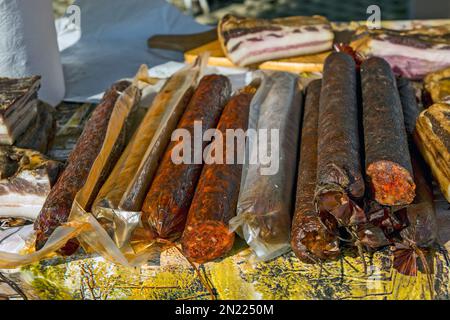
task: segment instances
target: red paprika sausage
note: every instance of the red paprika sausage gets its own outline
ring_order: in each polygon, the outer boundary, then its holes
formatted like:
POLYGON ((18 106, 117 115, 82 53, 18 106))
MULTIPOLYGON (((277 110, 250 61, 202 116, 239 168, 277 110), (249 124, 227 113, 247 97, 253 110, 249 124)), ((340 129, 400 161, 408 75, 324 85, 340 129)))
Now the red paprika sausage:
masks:
MULTIPOLYGON (((223 164, 214 163, 204 165, 194 198, 189 211, 186 226, 181 241, 183 250, 187 257, 198 263, 202 263, 216 259, 224 255, 232 248, 234 241, 234 233, 229 231, 228 224, 229 220, 235 216, 240 186, 242 164, 235 162, 231 164, 226 164, 228 137, 226 131, 230 129, 241 129, 244 133, 247 129, 250 103, 257 89, 257 85, 252 84, 244 88, 231 98, 225 107, 217 128, 221 132, 223 139, 223 164)), ((233 158, 237 162, 237 149, 240 145, 234 144, 234 135, 233 138, 234 149, 233 158)), ((245 144, 245 137, 242 146, 243 148, 245 144)))
MULTIPOLYGON (((156 237, 166 239, 175 239, 180 236, 184 228, 188 212, 204 162, 188 164, 184 163, 176 164, 172 161, 172 153, 174 149, 180 142, 172 141, 167 148, 145 200, 142 210, 142 224, 156 237)), ((220 75, 209 75, 202 78, 176 129, 185 129, 190 134, 191 144, 191 158, 195 159, 194 150, 194 122, 201 121, 202 133, 211 128, 215 128, 225 105, 231 93, 231 83, 227 77, 220 75)), ((208 142, 202 142, 202 153, 208 142)))

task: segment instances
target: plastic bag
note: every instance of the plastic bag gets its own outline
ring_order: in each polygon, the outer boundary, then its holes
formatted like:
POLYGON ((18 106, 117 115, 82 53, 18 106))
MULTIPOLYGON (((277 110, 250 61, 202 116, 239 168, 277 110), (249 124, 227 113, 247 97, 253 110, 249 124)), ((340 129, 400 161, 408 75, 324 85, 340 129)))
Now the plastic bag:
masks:
POLYGON ((261 85, 250 105, 249 132, 246 148, 246 162, 243 169, 241 186, 237 209, 237 216, 230 221, 230 227, 238 232, 253 249, 260 260, 268 260, 280 255, 289 250, 290 244, 291 210, 293 206, 293 190, 295 179, 302 101, 301 88, 298 77, 294 74, 282 72, 257 72, 255 76, 261 78, 261 85), (272 161, 265 163, 269 154, 272 161), (257 135, 251 135, 252 130, 257 135))
POLYGON ((69 218, 67 222, 56 228, 44 245, 40 250, 33 252, 34 246, 25 249, 23 254, 0 252, 0 268, 14 268, 31 263, 36 262, 52 254, 66 245, 67 242, 83 233, 89 230, 95 231, 94 224, 87 220, 89 215, 82 219, 77 215, 73 215, 73 207, 78 208, 82 208, 82 212, 86 213, 99 188, 111 170, 122 150, 126 139, 126 133, 128 126, 128 120, 133 111, 140 96, 139 90, 136 86, 130 85, 117 100, 115 104, 109 121, 107 130, 101 150, 95 160, 85 184, 83 188, 79 190, 75 198, 69 218))
POLYGON ((145 196, 163 153, 170 140, 171 135, 186 107, 202 74, 203 67, 202 62, 206 60, 202 57, 193 64, 186 67, 177 72, 169 78, 153 101, 140 125, 108 179, 101 189, 94 203, 92 213, 101 223, 114 240, 117 246, 121 248, 127 243, 134 228, 140 223, 140 210, 145 196))

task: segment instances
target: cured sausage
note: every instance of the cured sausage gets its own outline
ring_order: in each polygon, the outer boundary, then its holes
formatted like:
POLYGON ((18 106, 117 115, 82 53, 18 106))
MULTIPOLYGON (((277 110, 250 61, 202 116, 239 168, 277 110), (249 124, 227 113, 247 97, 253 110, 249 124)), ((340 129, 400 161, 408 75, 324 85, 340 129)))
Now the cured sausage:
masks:
POLYGON ((241 235, 254 251, 259 260, 270 260, 290 250, 290 240, 291 214, 294 204, 293 193, 295 186, 295 174, 297 165, 298 143, 300 132, 299 128, 303 106, 301 85, 298 76, 291 73, 274 71, 265 71, 258 74, 261 84, 250 106, 249 123, 249 133, 258 135, 257 139, 250 134, 246 148, 248 152, 248 160, 243 167, 242 183, 237 208, 237 216, 230 220, 230 227, 241 235))
POLYGON ((99 192, 93 205, 92 212, 115 241, 119 247, 123 247, 128 241, 132 231, 139 222, 140 217, 138 213, 141 209, 152 180, 166 148, 169 143, 172 132, 176 127, 188 104, 200 79, 203 59, 199 58, 193 65, 189 65, 175 73, 169 78, 151 103, 144 117, 113 170, 99 192))
POLYGON ((223 153, 222 163, 205 164, 189 211, 185 229, 181 241, 183 250, 187 257, 198 263, 202 263, 216 259, 224 255, 232 248, 234 241, 234 232, 229 231, 228 224, 229 220, 235 216, 240 186, 242 164, 237 162, 237 148, 243 147, 239 151, 244 152, 245 138, 241 146, 234 144, 235 136, 230 136, 233 140, 234 149, 233 156, 233 163, 224 160, 228 157, 227 150, 228 140, 227 129, 240 130, 243 134, 247 129, 250 103, 258 85, 249 85, 232 97, 225 107, 217 128, 221 132, 223 139, 217 147, 222 147, 223 153))
POLYGON ((417 103, 414 89, 411 84, 407 79, 402 78, 397 81, 404 117, 411 157, 411 161, 416 187, 416 196, 412 204, 407 207, 408 218, 411 226, 403 230, 401 235, 415 242, 420 247, 428 246, 434 244, 437 240, 437 225, 432 184, 431 173, 414 142, 414 137, 416 122, 422 109, 417 103))
POLYGON ((321 80, 314 80, 308 87, 305 102, 301 141, 300 158, 298 166, 298 173, 295 208, 291 232, 291 245, 294 252, 299 259, 305 262, 314 262, 318 259, 322 260, 336 258, 339 254, 339 245, 337 235, 337 228, 331 232, 321 223, 318 213, 314 204, 314 197, 316 185, 317 173, 317 151, 319 103, 321 86, 321 80))
MULTIPOLYGON (((177 146, 186 142, 172 141, 166 150, 143 205, 141 221, 155 237, 166 239, 175 239, 180 236, 184 228, 187 215, 203 165, 203 160, 199 164, 194 161, 190 164, 185 163, 175 164, 172 160, 172 153, 177 146)), ((176 129, 184 129, 189 135, 191 146, 189 150, 192 160, 196 159, 194 132, 195 122, 201 121, 202 133, 211 128, 215 128, 225 105, 231 93, 231 83, 227 77, 220 75, 209 75, 202 78, 176 129)), ((202 154, 208 142, 204 142, 200 145, 202 154)))
MULTIPOLYGON (((170 136, 184 112, 193 94, 195 87, 198 83, 202 72, 202 58, 199 58, 194 64, 183 69, 174 74, 166 83, 157 96, 152 106, 152 110, 149 116, 157 120, 158 118, 158 113, 163 113, 161 117, 160 123, 154 130, 152 139, 144 153, 140 154, 141 162, 131 178, 129 184, 124 192, 119 204, 119 207, 124 210, 137 211, 141 209, 145 197, 163 154, 170 141, 170 136), (164 108, 164 113, 161 109, 164 108)), ((148 130, 147 135, 153 131, 148 130)), ((141 139, 136 142, 140 143, 141 139)))
MULTIPOLYGON (((327 57, 324 67, 321 94, 319 106, 317 183, 315 201, 322 214, 330 213, 338 220, 341 225, 348 225, 350 219, 356 208, 352 200, 358 200, 363 196, 365 190, 360 161, 360 144, 358 124, 357 89, 356 65, 352 57, 346 53, 334 52, 327 57)), ((330 223, 329 228, 333 228, 333 223, 326 219, 325 224, 330 223)))
POLYGON ((361 78, 363 105, 363 122, 364 130, 366 175, 372 196, 377 202, 383 205, 406 205, 413 201, 415 194, 415 185, 413 179, 412 169, 405 128, 403 113, 395 78, 389 64, 381 58, 373 57, 363 62, 361 66, 361 78))
MULTIPOLYGON (((419 255, 427 257, 429 253, 428 248, 437 243, 437 223, 432 185, 431 173, 414 142, 414 135, 417 118, 422 110, 417 103, 414 89, 408 79, 400 78, 397 82, 405 123, 411 157, 411 162, 414 175, 414 180, 416 187, 416 196, 412 204, 405 209, 409 222, 409 226, 401 231, 400 234, 404 241, 395 245, 393 265, 396 270, 403 274, 411 276, 416 276, 420 265, 421 267, 425 259, 421 259, 419 255)), ((421 271, 429 271, 429 265, 426 270, 421 271)))
MULTIPOLYGON (((41 249, 55 229, 68 219, 73 201, 77 193, 84 185, 95 160, 102 147, 105 136, 107 131, 109 120, 112 114, 116 101, 120 95, 131 83, 127 81, 120 81, 112 86, 104 95, 101 102, 94 110, 74 148, 67 161, 67 165, 65 169, 50 192, 34 225, 36 232, 36 241, 35 246, 37 250, 41 249)), ((74 244, 68 244, 68 251, 73 251, 74 244)))
POLYGON ((415 90, 411 83, 408 79, 400 77, 396 81, 402 108, 403 115, 408 142, 410 145, 414 142, 410 140, 411 138, 412 140, 416 125, 416 121, 420 113, 423 109, 418 105, 416 97, 415 90))

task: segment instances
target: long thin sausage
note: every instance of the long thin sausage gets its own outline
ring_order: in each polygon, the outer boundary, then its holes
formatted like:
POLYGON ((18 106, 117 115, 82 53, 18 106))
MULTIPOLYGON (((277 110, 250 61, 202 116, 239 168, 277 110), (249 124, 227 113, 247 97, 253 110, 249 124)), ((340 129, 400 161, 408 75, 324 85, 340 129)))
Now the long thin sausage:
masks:
POLYGON ((417 103, 414 89, 408 79, 400 78, 397 82, 405 123, 411 157, 411 161, 416 187, 416 196, 412 205, 407 207, 408 218, 411 225, 402 231, 401 235, 409 240, 413 240, 418 247, 427 247, 437 242, 437 225, 433 194, 431 173, 414 142, 414 137, 416 122, 419 115, 422 110, 417 103))
POLYGON ((416 196, 412 204, 406 207, 405 209, 409 222, 409 226, 399 232, 404 241, 395 245, 393 264, 394 267, 399 273, 411 276, 416 276, 420 268, 422 272, 432 273, 432 266, 427 265, 425 271, 424 268, 424 263, 430 255, 429 248, 436 244, 438 240, 437 233, 437 223, 432 185, 431 173, 414 142, 414 136, 417 118, 422 110, 417 103, 414 89, 408 79, 400 78, 397 82, 405 123, 411 157, 411 162, 414 175, 414 180, 416 187, 416 196))
POLYGON ((339 254, 339 245, 337 237, 337 227, 331 232, 321 223, 318 213, 314 204, 314 197, 316 185, 317 173, 317 152, 319 104, 321 85, 321 80, 314 80, 308 87, 305 102, 301 141, 300 158, 298 172, 295 209, 291 232, 291 245, 294 252, 299 259, 305 262, 314 262, 318 259, 322 260, 336 258, 339 254))
POLYGON ((294 205, 293 193, 295 186, 295 176, 297 165, 298 143, 300 132, 299 128, 303 107, 302 89, 297 75, 285 72, 265 71, 256 74, 257 78, 261 79, 261 84, 250 106, 249 123, 249 137, 247 147, 248 160, 243 167, 242 181, 237 209, 237 216, 230 220, 230 226, 244 238, 260 260, 270 260, 290 250, 290 239, 291 215, 294 205))
POLYGON ((360 141, 358 129, 358 122, 356 66, 352 57, 346 53, 336 52, 327 57, 324 67, 321 94, 319 108, 318 149, 317 183, 315 201, 320 211, 324 213, 329 212, 338 220, 341 225, 348 225, 355 208, 354 203, 349 200, 358 200, 364 195, 365 187, 361 171, 360 156, 360 141))

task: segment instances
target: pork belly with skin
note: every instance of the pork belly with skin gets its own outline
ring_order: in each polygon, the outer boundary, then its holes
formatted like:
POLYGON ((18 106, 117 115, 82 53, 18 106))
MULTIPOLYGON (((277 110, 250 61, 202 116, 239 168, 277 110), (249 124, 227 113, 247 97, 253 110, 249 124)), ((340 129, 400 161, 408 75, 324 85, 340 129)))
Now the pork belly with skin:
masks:
POLYGON ((24 218, 29 220, 33 220, 37 217, 52 186, 56 180, 62 165, 58 162, 48 159, 39 152, 26 149, 17 148, 12 146, 0 146, 0 218, 8 217, 17 218, 24 218))
POLYGON ((427 74, 444 68, 450 66, 450 24, 448 28, 440 28, 436 31, 431 27, 418 30, 390 30, 386 29, 372 30, 361 28, 357 30, 352 46, 354 49, 367 56, 375 56, 384 58, 390 65, 394 72, 397 74, 410 79, 421 79, 427 74))
POLYGON ((327 19, 320 16, 306 17, 296 16, 298 17, 279 18, 270 20, 247 18, 242 18, 230 15, 226 15, 219 23, 218 30, 218 34, 219 40, 224 51, 228 57, 235 65, 244 66, 255 64, 265 61, 285 58, 295 56, 308 55, 332 49, 334 34, 327 19))

